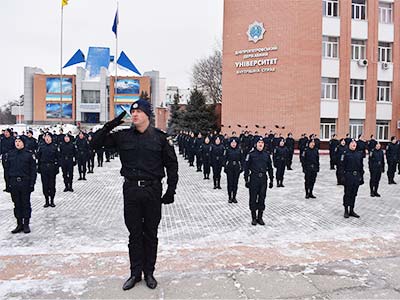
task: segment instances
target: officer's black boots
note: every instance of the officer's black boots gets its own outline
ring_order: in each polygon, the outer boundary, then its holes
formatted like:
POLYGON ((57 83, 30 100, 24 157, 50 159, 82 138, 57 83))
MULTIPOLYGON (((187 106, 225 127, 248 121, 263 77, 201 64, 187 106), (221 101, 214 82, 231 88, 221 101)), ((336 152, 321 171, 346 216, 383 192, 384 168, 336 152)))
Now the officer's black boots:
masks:
POLYGON ((17 227, 13 230, 10 232, 13 234, 15 234, 23 231, 23 227, 22 218, 18 218, 17 221, 17 227))
POLYGON ((220 189, 221 189, 220 182, 221 178, 217 178, 217 188, 220 189))
POLYGON ((283 182, 283 180, 281 180, 280 183, 280 187, 284 187, 283 182))
POLYGON ((237 191, 233 191, 235 192, 232 192, 232 202, 234 203, 238 203, 237 198, 236 200, 236 195, 237 191))
POLYGON ((376 195, 375 194, 375 190, 373 186, 370 186, 370 195, 371 197, 375 197, 376 195))
POLYGON ((52 197, 50 201, 50 205, 51 207, 55 207, 54 201, 54 197, 52 197))
POLYGON ((69 186, 69 191, 74 192, 73 188, 72 187, 72 183, 70 183, 69 186))
POLYGON ((257 226, 257 218, 256 211, 251 211, 252 219, 252 220, 251 224, 255 226, 256 224, 257 226))
POLYGON ((348 206, 345 206, 344 218, 349 218, 349 211, 348 206))
POLYGON ((49 197, 47 196, 45 196, 45 203, 44 207, 46 208, 50 206, 49 201, 49 197))
POLYGON ((258 212, 257 223, 260 225, 265 225, 265 223, 262 218, 263 216, 263 211, 259 210, 258 212))
POLYGON ((360 216, 354 212, 354 208, 352 207, 350 207, 349 217, 350 216, 357 218, 360 218, 360 216))
POLYGON ((124 290, 128 290, 134 287, 136 283, 141 281, 141 275, 140 277, 138 276, 134 277, 136 276, 131 276, 123 285, 122 289, 124 290))
POLYGON ((155 289, 157 286, 157 282, 153 275, 154 274, 148 274, 150 275, 146 275, 145 274, 144 279, 148 288, 153 289, 155 289))
POLYGON ((23 223, 23 232, 26 233, 30 233, 31 231, 29 225, 29 220, 31 219, 27 218, 24 218, 23 223))
POLYGON ((375 187, 374 194, 376 197, 381 197, 381 196, 377 191, 377 187, 375 187))
POLYGON ((218 179, 214 178, 213 177, 214 185, 213 189, 217 189, 217 180, 218 179))
POLYGON ((69 189, 68 185, 66 185, 64 190, 62 191, 65 192, 69 191, 69 189))
POLYGON ((233 193, 229 192, 228 193, 229 198, 228 203, 232 203, 232 194, 233 193))
POLYGON ((82 173, 79 173, 79 177, 78 180, 82 180, 82 173))

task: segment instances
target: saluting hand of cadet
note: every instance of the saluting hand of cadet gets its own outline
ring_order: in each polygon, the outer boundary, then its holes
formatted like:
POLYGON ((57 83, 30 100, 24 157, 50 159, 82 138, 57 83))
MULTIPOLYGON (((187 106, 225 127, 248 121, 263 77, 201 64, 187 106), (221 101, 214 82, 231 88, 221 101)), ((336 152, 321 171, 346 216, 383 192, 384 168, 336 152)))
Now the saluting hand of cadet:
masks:
POLYGON ((124 123, 123 119, 127 113, 126 111, 123 111, 119 116, 110 121, 106 123, 105 122, 104 128, 108 130, 109 131, 113 130, 116 127, 124 123))

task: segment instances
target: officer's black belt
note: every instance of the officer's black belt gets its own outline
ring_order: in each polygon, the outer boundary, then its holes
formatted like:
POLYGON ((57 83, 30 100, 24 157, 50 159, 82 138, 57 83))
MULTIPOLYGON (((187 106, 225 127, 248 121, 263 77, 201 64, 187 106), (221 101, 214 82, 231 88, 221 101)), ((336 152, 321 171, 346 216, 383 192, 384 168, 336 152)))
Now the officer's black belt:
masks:
POLYGON ((253 176, 260 177, 260 178, 266 175, 267 174, 262 172, 258 173, 252 172, 251 175, 253 176))
POLYGON ((26 177, 21 176, 18 176, 14 177, 10 177, 13 178, 18 182, 24 181, 22 180, 26 177))
POLYGON ((360 172, 356 171, 350 171, 349 173, 354 176, 360 175, 360 172))
POLYGON ((130 185, 138 187, 145 187, 152 186, 154 184, 155 180, 140 180, 132 179, 127 177, 123 177, 125 178, 125 182, 129 184, 130 185))

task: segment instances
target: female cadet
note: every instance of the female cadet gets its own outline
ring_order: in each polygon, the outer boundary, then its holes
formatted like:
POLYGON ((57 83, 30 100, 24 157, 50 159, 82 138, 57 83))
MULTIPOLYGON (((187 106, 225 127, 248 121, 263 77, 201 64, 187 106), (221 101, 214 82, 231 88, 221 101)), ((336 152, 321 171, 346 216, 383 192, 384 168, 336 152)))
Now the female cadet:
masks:
POLYGON ((31 192, 33 192, 36 179, 36 162, 33 154, 25 148, 23 139, 18 135, 15 140, 15 149, 6 154, 4 158, 5 174, 7 177, 8 187, 7 187, 11 194, 12 200, 14 203, 14 215, 17 220, 17 227, 11 231, 13 234, 21 232, 28 233, 32 232, 30 231, 29 223, 31 216, 31 205, 30 198, 31 192))
POLYGON ((38 165, 38 171, 41 175, 43 193, 45 197, 45 203, 44 207, 55 207, 54 199, 56 192, 56 176, 59 172, 59 152, 57 146, 52 142, 52 138, 51 134, 46 134, 44 138, 45 143, 40 146, 37 153, 38 165))
POLYGON ((200 152, 201 152, 202 159, 203 165, 203 169, 204 179, 209 179, 210 171, 211 158, 211 154, 212 146, 210 142, 210 138, 207 136, 206 138, 205 136, 204 142, 201 146, 200 152))
POLYGON ((274 153, 273 158, 274 166, 276 169, 276 173, 277 187, 284 187, 283 182, 285 169, 289 155, 289 151, 285 144, 284 140, 281 140, 278 146, 274 149, 274 153))
POLYGON ((344 175, 343 162, 341 161, 341 157, 348 151, 348 147, 344 138, 342 138, 339 143, 335 151, 336 172, 337 184, 338 185, 344 185, 344 175))
POLYGON ((249 203, 252 219, 251 225, 257 225, 257 223, 261 225, 266 225, 262 219, 265 208, 265 201, 268 177, 267 176, 267 171, 270 179, 269 188, 273 188, 273 171, 271 159, 269 153, 264 150, 264 142, 262 137, 259 137, 255 145, 255 149, 251 150, 247 156, 244 165, 244 175, 246 183, 246 187, 249 188, 249 194, 250 196, 249 203))
POLYGON ((219 136, 218 135, 215 139, 214 143, 211 148, 211 164, 213 172, 214 189, 221 189, 220 182, 223 163, 224 146, 222 144, 219 136))
POLYGON ((83 132, 80 132, 76 142, 77 155, 76 155, 78 166, 79 176, 78 180, 86 180, 86 165, 87 161, 89 158, 89 144, 83 132))
POLYGON ((229 198, 228 203, 237 203, 236 195, 237 193, 239 176, 243 169, 242 167, 243 155, 242 150, 238 146, 238 138, 231 138, 227 149, 225 150, 224 155, 225 166, 224 170, 227 176, 227 182, 228 196, 229 198))
POLYGON ((303 158, 305 178, 305 190, 306 194, 305 198, 317 198, 313 194, 313 190, 319 168, 320 170, 319 155, 318 149, 315 145, 314 139, 309 142, 308 148, 303 152, 303 158))
POLYGON ((374 149, 370 150, 369 155, 369 160, 370 182, 370 196, 373 197, 381 197, 381 196, 378 192, 379 183, 381 178, 381 174, 384 173, 385 166, 383 149, 382 151, 381 146, 381 145, 378 141, 374 149))

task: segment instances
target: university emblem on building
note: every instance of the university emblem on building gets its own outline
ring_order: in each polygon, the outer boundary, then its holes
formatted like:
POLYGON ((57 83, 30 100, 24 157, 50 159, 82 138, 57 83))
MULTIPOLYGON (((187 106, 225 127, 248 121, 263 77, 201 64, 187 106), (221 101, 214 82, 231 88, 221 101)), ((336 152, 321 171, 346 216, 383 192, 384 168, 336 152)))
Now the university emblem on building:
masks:
POLYGON ((260 40, 262 40, 264 36, 265 30, 263 23, 262 23, 255 21, 255 22, 249 25, 247 33, 249 40, 255 43, 256 43, 260 40))

